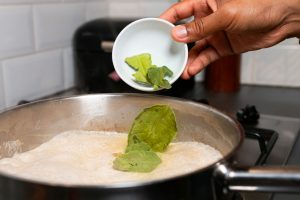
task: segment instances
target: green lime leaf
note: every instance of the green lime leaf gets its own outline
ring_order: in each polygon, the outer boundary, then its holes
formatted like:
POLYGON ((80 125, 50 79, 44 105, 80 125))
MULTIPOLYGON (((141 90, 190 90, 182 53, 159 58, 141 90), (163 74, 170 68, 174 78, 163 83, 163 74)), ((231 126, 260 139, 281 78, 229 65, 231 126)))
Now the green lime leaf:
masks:
POLYGON ((133 150, 121 155, 122 156, 117 157, 113 162, 113 168, 122 171, 128 171, 133 172, 131 171, 138 172, 150 172, 156 168, 161 162, 161 159, 152 151, 147 151, 133 150))
POLYGON ((136 82, 147 85, 152 86, 153 86, 154 90, 157 90, 161 88, 170 89, 171 87, 170 83, 165 79, 164 80, 165 76, 171 77, 174 73, 167 67, 166 66, 158 67, 157 66, 152 64, 151 54, 147 53, 144 53, 125 58, 125 62, 134 69, 137 71, 132 75, 135 79, 136 82))
POLYGON ((169 106, 165 105, 156 105, 149 108, 144 109, 137 117, 134 122, 129 133, 128 138, 128 147, 136 143, 136 141, 139 141, 147 143, 153 151, 164 152, 170 142, 175 138, 177 131, 175 116, 172 110, 169 106))
POLYGON ((149 53, 144 53, 142 54, 141 54, 125 58, 125 62, 132 67, 137 70, 141 67, 146 67, 146 68, 151 66, 152 65, 151 56, 149 53))
POLYGON ((173 72, 166 66, 162 66, 162 69, 165 76, 169 76, 169 77, 173 76, 173 72))
POLYGON ((148 70, 148 78, 150 83, 154 85, 159 86, 161 81, 164 79, 164 74, 162 69, 158 67, 150 67, 148 70))
POLYGON ((157 105, 144 109, 136 118, 134 122, 128 135, 128 142, 125 153, 117 157, 113 162, 113 168, 117 170, 123 171, 134 172, 149 172, 153 170, 161 163, 161 159, 159 157, 154 151, 159 151, 161 152, 165 150, 170 142, 173 140, 176 135, 177 131, 175 116, 172 110, 169 106, 165 105, 157 105))
POLYGON ((171 87, 170 83, 166 80, 165 79, 161 81, 163 82, 160 83, 160 87, 167 89, 170 89, 171 87))
POLYGON ((139 71, 135 72, 137 73, 132 74, 135 79, 135 81, 139 82, 143 84, 150 84, 146 77, 147 76, 142 75, 144 74, 139 71))
POLYGON ((154 88, 161 88, 170 89, 171 87, 170 83, 165 79, 163 78, 166 76, 172 76, 173 74, 173 73, 168 67, 164 66, 162 67, 150 67, 148 70, 148 80, 153 86, 154 84, 154 88))
POLYGON ((151 56, 149 53, 145 53, 141 54, 130 57, 125 58, 125 62, 130 66, 136 70, 140 73, 146 78, 148 67, 149 69, 152 65, 151 56))
POLYGON ((151 148, 147 143, 143 142, 136 142, 132 144, 128 146, 127 147, 125 152, 127 152, 125 153, 132 151, 151 151, 151 148))

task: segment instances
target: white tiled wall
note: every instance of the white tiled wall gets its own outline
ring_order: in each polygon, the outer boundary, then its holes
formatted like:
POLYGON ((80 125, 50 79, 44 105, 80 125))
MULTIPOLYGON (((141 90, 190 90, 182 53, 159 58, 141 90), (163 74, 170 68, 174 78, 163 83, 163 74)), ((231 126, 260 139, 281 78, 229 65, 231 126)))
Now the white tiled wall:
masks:
POLYGON ((2 6, 0 9, 0 25, 1 29, 0 34, 0 59, 3 58, 21 55, 23 54, 30 53, 34 51, 33 33, 32 10, 32 6, 2 6))
MULTIPOLYGON (((71 44, 71 40, 74 32, 82 23, 96 18, 111 17, 153 17, 157 16, 167 8, 177 1, 175 0, 0 0, 0 110, 6 107, 13 106, 21 99, 29 100, 51 94, 66 89, 73 87, 75 83, 75 72, 71 44)), ((269 49, 243 54, 242 65, 242 83, 249 84, 261 84, 300 87, 300 46, 297 39, 291 39, 281 43, 278 45, 269 49)), ((203 72, 197 76, 197 81, 203 80, 203 72)))
POLYGON ((38 51, 51 48, 71 46, 71 37, 74 32, 85 20, 85 4, 81 3, 73 3, 71 4, 46 4, 38 5, 33 7, 34 19, 34 24, 36 47, 38 51))
POLYGON ((4 85, 5 97, 5 101, 7 106, 12 106, 17 104, 20 99, 25 99, 30 100, 46 95, 50 93, 54 93, 64 88, 63 59, 61 50, 55 50, 53 51, 47 51, 40 53, 22 57, 7 60, 2 63, 4 80, 3 78, 4 85))
POLYGON ((108 5, 106 1, 99 1, 95 2, 91 2, 86 5, 86 18, 87 20, 91 20, 93 19, 107 17, 109 12, 108 9, 108 5))
POLYGON ((4 108, 16 105, 21 100, 29 100, 38 98, 73 87, 75 84, 75 74, 71 44, 72 38, 75 31, 80 25, 87 21, 95 18, 108 16, 108 5, 106 0, 0 0, 0 110, 4 108))
POLYGON ((176 2, 177 1, 172 0, 166 1, 149 1, 145 0, 140 2, 140 10, 142 11, 143 15, 149 17, 158 16, 172 4, 176 2))
MULTIPOLYGON (((5 98, 4 94, 4 90, 3 81, 0 81, 0 110, 4 109, 5 107, 4 96, 5 98)), ((2 68, 0 63, 0 77, 4 77, 2 75, 2 68)))
POLYGON ((108 0, 108 6, 109 14, 108 12, 109 17, 155 17, 159 16, 162 12, 176 2, 178 1, 176 0, 108 0))
POLYGON ((63 51, 63 55, 64 71, 64 89, 67 89, 73 87, 75 84, 75 78, 74 73, 75 75, 74 61, 73 56, 73 52, 71 48, 68 48, 63 51))
POLYGON ((263 85, 279 86, 294 87, 300 87, 300 49, 299 40, 295 38, 291 38, 293 39, 288 39, 270 48, 260 50, 246 53, 242 55, 242 70, 241 79, 242 83, 248 84, 263 85))
POLYGON ((85 22, 96 18, 111 17, 136 17, 157 16, 165 9, 175 2, 174 0, 154 0, 150 1, 146 0, 0 0, 0 110, 6 107, 14 106, 21 100, 29 100, 39 98, 75 86, 75 73, 71 43, 74 32, 79 26, 85 22))

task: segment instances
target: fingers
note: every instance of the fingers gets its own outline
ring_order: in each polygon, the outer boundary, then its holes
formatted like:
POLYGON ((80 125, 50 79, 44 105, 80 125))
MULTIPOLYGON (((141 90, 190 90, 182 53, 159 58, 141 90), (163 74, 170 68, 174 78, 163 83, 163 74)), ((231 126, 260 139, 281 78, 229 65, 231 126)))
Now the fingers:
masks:
POLYGON ((188 60, 184 71, 182 75, 182 78, 187 79, 191 78, 190 77, 189 73, 188 72, 188 66, 193 63, 193 62, 198 56, 201 50, 206 47, 207 43, 207 40, 206 39, 202 39, 204 40, 197 41, 194 46, 190 49, 188 56, 188 60))
POLYGON ((222 30, 225 30, 227 26, 227 20, 222 15, 222 11, 221 9, 205 17, 198 19, 196 19, 192 22, 177 26, 172 30, 172 36, 176 41, 181 42, 187 43, 196 41, 204 38, 207 36, 222 30))
POLYGON ((196 16, 194 21, 192 22, 177 26, 172 30, 172 37, 177 41, 186 43, 190 42, 194 42, 203 38, 218 31, 224 30, 230 19, 227 19, 226 16, 227 13, 222 9, 217 10, 217 5, 212 1, 208 1, 186 0, 175 4, 161 15, 160 18, 164 19, 172 23, 174 23, 178 21, 192 16, 196 16))
POLYGON ((209 47, 207 48, 201 52, 198 56, 188 68, 188 73, 193 76, 200 72, 203 69, 213 62, 220 58, 217 52, 211 47, 209 47))
POLYGON ((193 0, 186 0, 175 4, 164 12, 164 13, 161 14, 159 18, 165 19, 166 20, 172 23, 174 23, 180 20, 193 16, 194 12, 194 7, 193 5, 195 1, 193 0))
POLYGON ((184 0, 176 4, 164 12, 160 17, 161 18, 173 23, 191 16, 195 16, 195 20, 192 22, 177 26, 172 30, 172 36, 176 41, 185 43, 196 42, 196 44, 189 53, 189 58, 185 69, 181 78, 188 79, 193 76, 199 72, 208 65, 219 58, 220 56, 216 50, 212 47, 207 47, 207 41, 205 38, 210 35, 220 31, 225 30, 229 23, 230 23, 230 19, 225 17, 227 12, 221 11, 225 9, 221 9, 217 10, 217 6, 215 1, 205 0, 184 0))
POLYGON ((190 63, 189 61, 182 76, 183 79, 188 79, 192 76, 196 75, 198 73, 210 64, 221 57, 219 55, 213 47, 208 47, 202 50, 203 46, 200 46, 200 50, 198 46, 196 46, 192 48, 189 54, 190 63), (198 51, 198 55, 197 53, 198 51))
POLYGON ((207 47, 208 43, 206 39, 202 39, 204 40, 197 41, 196 43, 191 49, 188 54, 188 58, 187 65, 188 66, 193 63, 193 61, 197 58, 199 54, 203 49, 207 47))

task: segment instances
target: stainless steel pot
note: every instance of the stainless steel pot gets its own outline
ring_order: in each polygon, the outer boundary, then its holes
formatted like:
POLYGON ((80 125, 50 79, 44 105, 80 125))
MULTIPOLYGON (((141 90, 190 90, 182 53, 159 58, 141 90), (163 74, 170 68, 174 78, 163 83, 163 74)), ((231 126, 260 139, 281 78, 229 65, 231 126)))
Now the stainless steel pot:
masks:
POLYGON ((61 132, 72 129, 91 130, 128 131, 133 120, 143 108, 156 104, 166 104, 171 106, 175 111, 178 127, 177 141, 201 141, 214 147, 222 153, 224 158, 209 166, 187 174, 157 181, 151 181, 144 183, 105 185, 92 186, 86 185, 82 186, 53 184, 28 180, 0 173, 0 199, 8 200, 13 199, 24 200, 31 199, 88 199, 115 200, 120 199, 124 200, 183 199, 198 199, 202 198, 213 199, 214 190, 220 190, 225 195, 229 190, 246 191, 273 191, 280 188, 284 191, 300 191, 300 176, 299 169, 285 171, 281 168, 236 168, 231 166, 230 159, 238 149, 242 142, 244 137, 243 131, 239 124, 226 115, 209 106, 179 99, 147 95, 131 94, 103 94, 99 95, 89 95, 37 102, 17 107, 0 113, 0 157, 10 157, 16 152, 23 152, 34 148, 61 132), (281 187, 283 182, 288 187, 281 187))

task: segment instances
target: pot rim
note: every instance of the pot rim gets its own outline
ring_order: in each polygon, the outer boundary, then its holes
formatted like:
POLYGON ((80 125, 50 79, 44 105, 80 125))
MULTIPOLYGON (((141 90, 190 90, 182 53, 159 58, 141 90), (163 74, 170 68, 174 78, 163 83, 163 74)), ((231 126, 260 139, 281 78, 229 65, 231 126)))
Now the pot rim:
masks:
POLYGON ((2 177, 26 183, 35 184, 53 187, 73 188, 86 189, 116 189, 129 188, 142 187, 150 185, 173 181, 205 171, 209 169, 213 169, 221 163, 228 162, 229 158, 233 156, 243 143, 245 136, 244 130, 241 125, 237 120, 221 111, 209 105, 182 98, 177 97, 173 97, 161 95, 148 94, 134 93, 104 93, 100 94, 92 94, 74 95, 66 97, 60 97, 48 98, 36 101, 21 105, 19 105, 9 108, 0 111, 0 115, 7 113, 12 112, 21 108, 53 101, 54 102, 65 100, 79 99, 88 98, 92 96, 103 96, 120 97, 124 96, 137 97, 158 98, 187 103, 194 106, 201 107, 210 111, 218 114, 225 118, 232 124, 237 128, 238 132, 239 141, 236 146, 233 147, 232 150, 220 159, 209 165, 205 167, 186 173, 175 176, 155 180, 135 182, 116 183, 101 185, 94 185, 96 184, 89 185, 67 184, 57 183, 53 183, 35 180, 32 180, 4 173, 0 171, 0 178, 2 177))

